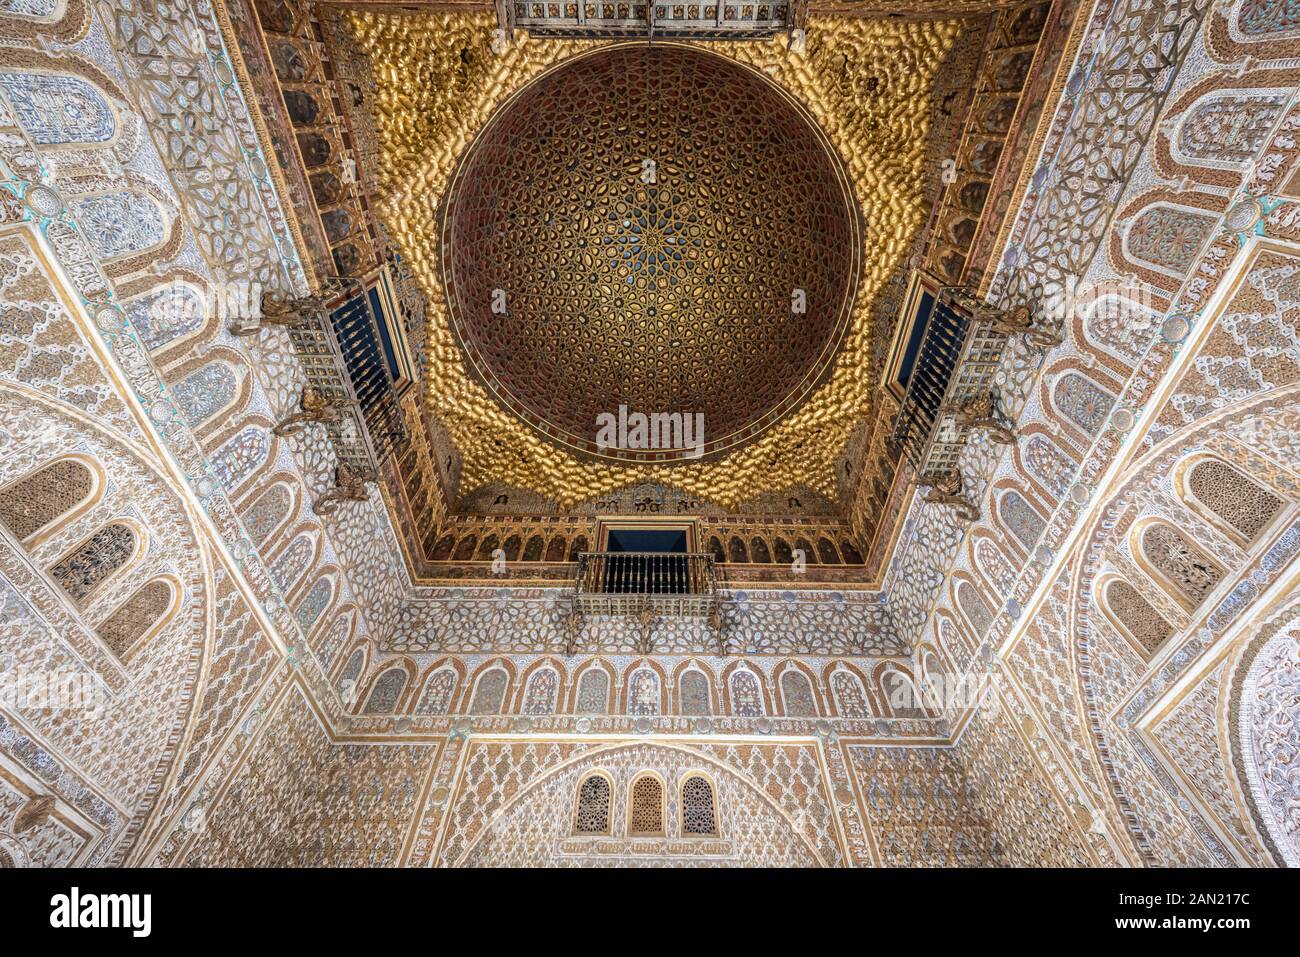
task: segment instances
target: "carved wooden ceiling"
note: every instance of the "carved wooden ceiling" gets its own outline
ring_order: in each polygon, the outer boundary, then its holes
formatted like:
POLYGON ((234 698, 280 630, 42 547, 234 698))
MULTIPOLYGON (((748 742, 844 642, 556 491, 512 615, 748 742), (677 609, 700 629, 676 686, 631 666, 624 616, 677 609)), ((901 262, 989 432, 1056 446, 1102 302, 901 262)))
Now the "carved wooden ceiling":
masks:
POLYGON ((934 2, 806 8, 807 47, 794 51, 785 37, 680 46, 717 76, 683 84, 679 65, 621 89, 631 116, 658 117, 662 128, 593 134, 621 96, 618 84, 572 80, 560 100, 545 89, 610 41, 540 39, 522 34, 494 44, 495 14, 483 3, 314 3, 309 0, 238 0, 230 8, 317 276, 365 273, 387 248, 399 251, 425 291, 427 341, 421 391, 402 400, 412 443, 385 467, 386 491, 416 576, 423 577, 448 515, 590 516, 645 500, 661 509, 722 517, 838 516, 876 569, 902 501, 885 435, 893 404, 879 386, 908 275, 918 265, 950 281, 978 282, 1011 195, 1026 182, 1022 164, 1060 53, 1042 40, 1069 23, 1077 4, 934 2), (601 459, 577 440, 594 437, 594 411, 615 411, 622 397, 633 412, 703 411, 710 457, 669 463, 601 459), (666 242, 678 225, 701 230, 699 251, 725 257, 745 281, 693 287, 703 297, 673 297, 678 288, 644 288, 618 306, 612 288, 631 274, 701 278, 666 242), (668 116, 682 118, 682 141, 703 145, 686 163, 675 149, 654 195, 625 167, 623 195, 597 198, 592 170, 609 172, 655 139, 675 135, 668 116), (581 278, 571 251, 608 239, 627 248, 581 278), (535 137, 524 151, 488 148, 502 114, 513 137, 535 137), (558 219, 554 204, 593 208, 586 231, 558 219), (726 186, 704 200, 702 183, 718 176, 728 150, 736 153, 726 186), (809 311, 793 324, 787 285, 809 291, 809 311), (481 206, 474 231, 454 232, 470 193, 481 206), (541 319, 576 293, 583 306, 558 325, 541 319), (781 116, 775 146, 749 134, 765 117, 781 116), (530 228, 494 233, 511 203, 530 228), (507 313, 492 313, 488 287, 506 292, 507 313), (500 285, 490 275, 494 261, 510 268, 500 285), (462 268, 443 271, 448 245, 462 268), (727 97, 710 95, 726 79, 727 97), (467 324, 465 301, 479 311, 467 324))
MULTIPOLYGON (((469 489, 494 480, 547 495, 566 507, 640 481, 659 481, 728 507, 762 493, 801 485, 835 498, 837 459, 856 421, 870 416, 873 408, 871 305, 882 282, 899 264, 912 236, 923 224, 922 180, 935 77, 962 28, 958 22, 828 21, 815 27, 835 36, 798 55, 778 41, 737 41, 708 48, 763 71, 806 108, 842 158, 868 228, 860 250, 863 265, 842 348, 826 380, 799 406, 750 443, 713 460, 670 465, 613 465, 587 460, 541 437, 470 375, 454 333, 438 263, 440 236, 435 216, 463 150, 508 97, 554 65, 588 50, 590 43, 527 39, 495 56, 482 48, 488 22, 451 14, 402 17, 367 11, 350 15, 351 24, 374 78, 379 168, 387 198, 380 214, 430 296, 429 404, 463 456, 462 484, 469 489)), ((760 351, 737 363, 744 349, 737 347, 714 374, 731 384, 772 354, 760 351)), ((797 390, 799 379, 769 387, 760 407, 797 390)), ((752 409, 730 414, 730 421, 742 428, 752 409)), ((815 356, 828 340, 820 334, 805 351, 815 356)), ((803 359, 795 374, 805 376, 816 362, 803 359)), ((720 303, 729 312, 739 299, 720 303)))
POLYGON ((794 409, 828 374, 851 314, 860 247, 856 209, 843 168, 810 118, 762 75, 722 56, 686 45, 629 43, 570 60, 534 81, 496 113, 463 158, 443 207, 442 273, 452 327, 474 375, 500 403, 541 435, 580 453, 618 460, 658 460, 712 454, 744 445, 794 409), (621 405, 632 413, 691 416, 691 445, 680 432, 654 438, 658 449, 594 445, 602 415, 616 416, 621 405))

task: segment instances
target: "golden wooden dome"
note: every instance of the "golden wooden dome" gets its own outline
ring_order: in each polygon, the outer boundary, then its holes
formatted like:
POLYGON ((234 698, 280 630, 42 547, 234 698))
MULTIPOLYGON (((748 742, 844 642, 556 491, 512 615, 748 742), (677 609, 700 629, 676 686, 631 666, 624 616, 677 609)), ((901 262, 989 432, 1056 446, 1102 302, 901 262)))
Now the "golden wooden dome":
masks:
POLYGON ((597 50, 542 74, 499 108, 459 162, 442 209, 441 268, 453 330, 473 372, 500 404, 546 438, 583 454, 619 460, 673 461, 681 452, 598 446, 597 417, 619 412, 702 414, 705 455, 745 444, 796 407, 828 373, 847 327, 858 282, 860 237, 852 191, 842 165, 814 120, 789 96, 749 66, 700 49, 672 44, 630 44, 597 50))

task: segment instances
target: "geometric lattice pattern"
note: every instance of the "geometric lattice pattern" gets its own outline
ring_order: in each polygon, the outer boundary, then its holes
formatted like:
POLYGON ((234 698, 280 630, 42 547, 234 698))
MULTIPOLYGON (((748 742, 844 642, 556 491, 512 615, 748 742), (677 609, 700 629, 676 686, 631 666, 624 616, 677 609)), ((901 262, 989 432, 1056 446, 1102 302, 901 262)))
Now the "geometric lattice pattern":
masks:
POLYGON ((84 500, 92 491, 92 478, 89 469, 80 462, 65 459, 53 463, 0 491, 0 523, 9 528, 16 538, 22 540, 49 524, 84 500))
POLYGON ((148 583, 137 591, 102 623, 98 630, 100 636, 119 658, 125 659, 135 642, 159 621, 167 610, 172 600, 172 586, 163 580, 155 580, 148 583))
POLYGON ((1104 601, 1121 626, 1138 642, 1148 660, 1174 632, 1174 627, 1128 582, 1113 578, 1106 586, 1104 601))
POLYGON ((113 523, 98 530, 72 553, 50 569, 51 575, 75 602, 79 602, 128 561, 136 547, 135 533, 126 524, 113 523))
POLYGON ((1201 602, 1222 578, 1222 570, 1179 532, 1169 525, 1158 523, 1147 527, 1142 536, 1142 551, 1149 562, 1186 598, 1194 604, 1201 602))
POLYGON ((611 792, 609 781, 603 776, 596 774, 588 777, 580 785, 574 823, 574 834, 607 834, 610 828, 611 792))
POLYGON ((657 777, 647 774, 636 779, 632 786, 630 815, 628 827, 630 835, 659 835, 663 833, 663 786, 657 777))
POLYGON ((745 440, 796 404, 829 366, 847 321, 856 279, 853 200, 838 164, 814 125, 762 76, 726 58, 694 48, 615 47, 573 60, 537 80, 511 101, 475 140, 453 182, 444 232, 444 272, 453 324, 469 361, 496 397, 543 433, 581 450, 593 453, 597 416, 626 407, 637 412, 703 413, 709 451, 745 440))
POLYGON ((1226 463, 1214 458, 1197 464, 1188 477, 1188 487, 1198 500, 1236 531, 1247 541, 1252 541, 1266 527, 1283 504, 1281 499, 1246 477, 1226 463))
MULTIPOLYGON (((295 260, 296 227, 274 194, 299 195, 303 184, 247 174, 266 167, 239 86, 268 74, 259 37, 222 50, 209 6, 141 0, 110 25, 111 3, 13 0, 5 16, 41 39, 6 64, 5 163, 29 184, 3 206, 11 224, 39 214, 45 245, 36 258, 22 253, 24 225, 0 243, 0 516, 25 539, 0 534, 0 660, 26 674, 82 674, 114 691, 100 715, 31 707, 0 715, 0 863, 399 864, 417 857, 474 863, 1265 863, 1294 838, 1295 618, 1232 675, 1226 637, 1255 627, 1300 552, 1300 529, 1276 521, 1299 496, 1294 311, 1298 265, 1281 255, 1244 277, 1226 320, 1201 309, 1254 214, 1271 245, 1299 240, 1293 152, 1254 155, 1294 137, 1290 90, 1265 112, 1240 114, 1202 82, 1259 87, 1258 102, 1293 59, 1296 13, 1283 5, 1199 0, 1126 0, 1098 13, 1111 28, 1061 104, 1066 122, 1007 141, 1020 153, 1046 131, 1044 179, 1031 186, 1036 221, 1006 224, 1017 247, 989 251, 1028 279, 1085 273, 1116 196, 1160 182, 1163 209, 1199 179, 1193 213, 1158 217, 1126 211, 1110 259, 1141 255, 1140 273, 1174 296, 1174 271, 1196 277, 1155 316, 1196 315, 1197 335, 1175 350, 1139 324, 1092 353, 1087 322, 1039 367, 1050 366, 1034 400, 1014 415, 1023 437, 1039 425, 1070 461, 970 446, 968 491, 986 514, 963 538, 922 506, 907 522, 909 544, 934 554, 877 608, 831 592, 755 587, 727 604, 728 652, 636 650, 637 627, 618 631, 618 646, 578 663, 560 658, 563 610, 505 588, 439 594, 439 633, 395 667, 392 638, 428 632, 424 609, 411 614, 380 509, 347 505, 326 526, 311 515, 312 474, 329 476, 331 455, 317 428, 283 443, 266 418, 298 401, 297 370, 271 334, 231 344, 204 303, 215 264, 308 286, 295 260), (824 659, 775 660, 780 635, 802 631, 840 657, 897 624, 905 641, 933 623, 916 654, 933 680, 953 669, 994 668, 995 691, 965 725, 928 720, 926 734, 962 734, 950 747, 890 747, 873 740, 919 724, 889 691, 913 692, 911 674, 824 659), (1069 489, 1101 491, 1117 454, 1137 448, 1141 486, 1075 511, 1069 489), (1120 183, 1147 150, 1132 105, 1187 170, 1120 183), (573 840, 574 794, 593 773, 599 840, 573 840), (58 794, 50 819, 20 829, 17 818, 34 785, 58 794), (174 273, 194 306, 145 317, 174 273), (1179 353, 1191 361, 1167 410, 1162 365, 1179 353), (1147 667, 1093 613, 1104 609, 1159 666, 1147 667), (1146 436, 1123 435, 1128 412, 1172 415, 1146 436), (1195 124, 1158 116, 1164 82, 1173 87, 1195 124), (1269 200, 1236 206, 1221 229, 1216 204, 1242 187, 1269 200), (20 495, 24 481, 71 454, 48 488, 20 495), (1233 464, 1192 469, 1183 489, 1176 464, 1207 452, 1233 464), (947 586, 913 623, 903 597, 947 586), (1187 678, 1213 655, 1225 668, 1192 691, 1187 678), (1061 569, 1055 588, 1038 600, 1043 564, 1061 569), (1258 392, 1250 417, 1217 419, 1258 392), (1131 63, 1163 66, 1134 87, 1131 63), (1206 429, 1160 443, 1197 417, 1206 429), (132 324, 113 334, 115 299, 132 324), (1098 139, 1074 134, 1076 117, 1087 118, 1098 139), (345 707, 332 694, 342 678, 353 687, 345 707), (85 200, 127 181, 111 202, 85 200), (1098 143, 1124 148, 1096 164, 1098 143), (986 563, 975 541, 1003 554, 986 563)), ((803 54, 745 41, 726 48, 805 98, 859 184, 910 177, 919 167, 863 147, 927 128, 854 107, 861 102, 916 116, 884 53, 862 57, 864 30, 829 28, 803 54)), ((878 380, 815 394, 709 476, 693 472, 691 493, 735 475, 756 488, 746 461, 787 482, 810 421, 838 448, 878 380)), ((690 228, 668 175, 629 222, 615 266, 669 284, 687 269, 646 227, 690 228)), ((898 271, 924 202, 901 195, 902 211, 862 189, 872 239, 863 270, 898 271)), ((590 496, 636 467, 582 464, 548 445, 539 474, 590 496)), ((519 43, 498 59, 502 98, 565 57, 519 43)), ((483 12, 468 42, 452 24, 451 69, 471 90, 487 55, 483 12)), ((908 46, 932 27, 899 23, 907 69, 924 91, 947 46, 908 46)), ((483 131, 487 116, 407 83, 407 93, 464 121, 445 141, 483 131)), ((787 175, 775 165, 746 172, 760 200, 787 175)), ((312 71, 274 47, 271 72, 305 79, 312 71)), ((716 540, 758 552, 750 530, 719 528, 716 540)), ((540 452, 509 434, 496 463, 540 452)), ((274 0, 240 28, 301 8, 274 0)), ((653 637, 680 649, 697 639, 661 625, 653 637)), ((515 544, 530 562, 546 550, 530 530, 515 544)), ((841 355, 870 353, 855 321, 841 355)), ((437 362, 462 364, 454 342, 436 342, 437 362)), ((998 203, 1016 203, 1014 156, 998 203)), ((480 408, 453 444, 492 418, 480 408)), ((859 307, 880 288, 879 275, 859 289, 859 307)), ((447 198, 438 176, 419 195, 447 198)))
POLYGON ((682 834, 701 835, 716 835, 716 821, 714 807, 714 795, 711 783, 702 776, 695 775, 687 778, 682 784, 681 793, 682 834))
MULTIPOLYGON (((866 217, 860 245, 861 277, 841 353, 854 361, 832 363, 826 383, 810 392, 803 404, 745 446, 734 446, 724 460, 658 466, 584 462, 527 426, 467 367, 446 309, 444 235, 428 214, 433 202, 446 205, 456 164, 502 103, 557 64, 589 53, 589 47, 538 38, 495 58, 483 50, 482 36, 491 14, 404 16, 359 10, 346 18, 349 41, 366 58, 364 82, 374 83, 366 111, 374 117, 376 175, 390 197, 378 212, 429 298, 430 388, 425 399, 462 455, 460 481, 469 490, 497 481, 545 494, 565 507, 627 486, 643 478, 669 479, 682 490, 734 507, 757 492, 778 492, 803 484, 829 496, 837 493, 841 470, 836 460, 854 426, 871 416, 878 376, 873 374, 871 302, 886 279, 904 263, 908 241, 923 223, 924 191, 901 185, 921 182, 925 176, 932 127, 940 112, 931 98, 937 76, 963 29, 956 19, 908 23, 821 17, 816 25, 835 41, 809 46, 807 57, 791 56, 782 45, 766 40, 709 45, 707 52, 762 71, 804 105, 836 149, 866 217)), ((729 189, 761 190, 767 171, 754 167, 749 177, 732 171, 729 189)), ((763 271, 785 269, 781 261, 771 260, 755 273, 755 283, 766 284, 763 271)), ((781 298, 782 313, 793 314, 790 288, 781 298)), ((654 122, 654 103, 636 121, 654 122)), ((786 178, 785 165, 776 164, 776 181, 786 178)), ((706 410, 706 434, 717 437, 706 410)), ((567 222, 556 219, 557 240, 567 222)), ((709 97, 707 88, 690 95, 709 97)), ((740 398, 752 393, 746 382, 740 398)))

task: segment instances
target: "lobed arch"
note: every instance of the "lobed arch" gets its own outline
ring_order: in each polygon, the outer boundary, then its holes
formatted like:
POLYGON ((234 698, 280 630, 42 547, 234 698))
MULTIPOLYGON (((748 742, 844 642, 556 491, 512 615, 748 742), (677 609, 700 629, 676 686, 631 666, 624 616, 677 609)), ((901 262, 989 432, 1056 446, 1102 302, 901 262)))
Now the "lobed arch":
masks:
POLYGON ((673 670, 671 688, 673 689, 674 713, 685 716, 708 716, 723 713, 715 684, 715 677, 711 669, 693 657, 679 663, 673 670), (687 710, 684 684, 688 675, 698 675, 704 688, 705 697, 703 710, 687 710))
POLYGON ((611 714, 616 712, 617 684, 617 675, 613 667, 602 658, 593 658, 576 671, 569 691, 568 712, 575 714, 611 714), (596 680, 587 676, 597 673, 604 676, 603 689, 599 689, 596 680))
POLYGON ((780 701, 779 714, 788 717, 803 717, 816 718, 828 713, 822 697, 816 674, 806 665, 796 659, 788 659, 778 665, 773 671, 773 682, 780 701), (792 708, 791 696, 800 693, 799 687, 793 683, 798 680, 802 680, 807 692, 809 706, 792 708), (795 680, 787 683, 787 676, 795 680), (795 711, 811 712, 804 714, 799 714, 795 711))
POLYGON ((437 661, 427 669, 420 683, 418 691, 413 700, 413 713, 419 715, 444 715, 454 713, 456 698, 465 681, 465 667, 458 657, 447 656, 437 661))
POLYGON ((723 670, 720 683, 723 700, 723 713, 741 717, 760 717, 770 715, 774 712, 770 692, 762 672, 742 659, 730 663, 723 670), (751 685, 747 690, 743 684, 751 685))
POLYGON ((365 689, 358 697, 353 709, 355 714, 393 714, 403 712, 410 701, 415 689, 415 681, 418 671, 413 661, 404 656, 397 659, 391 659, 375 669, 365 685, 365 689))
POLYGON ((510 698, 510 690, 516 684, 516 668, 508 658, 494 657, 480 665, 476 670, 467 688, 463 703, 463 709, 466 714, 491 715, 504 713, 510 698))

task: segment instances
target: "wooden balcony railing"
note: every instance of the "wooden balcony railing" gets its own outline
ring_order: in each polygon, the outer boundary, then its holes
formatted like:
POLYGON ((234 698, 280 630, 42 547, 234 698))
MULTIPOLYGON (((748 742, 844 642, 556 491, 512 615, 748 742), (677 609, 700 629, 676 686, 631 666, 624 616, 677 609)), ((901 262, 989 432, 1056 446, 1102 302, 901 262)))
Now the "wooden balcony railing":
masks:
POLYGON ((342 501, 366 499, 366 485, 376 480, 379 465, 405 444, 406 431, 389 356, 396 347, 379 329, 383 320, 377 312, 379 297, 375 286, 354 278, 332 278, 314 295, 293 298, 270 291, 263 292, 258 317, 236 316, 229 325, 231 334, 242 337, 256 336, 269 326, 283 327, 305 377, 297 408, 287 411, 273 429, 275 435, 288 436, 314 425, 324 429, 336 455, 335 485, 313 503, 319 515, 333 513, 342 501))
POLYGON ((661 617, 711 617, 717 608, 719 600, 717 568, 713 555, 705 553, 600 552, 579 554, 575 588, 577 610, 584 615, 651 615, 661 617))
POLYGON ((950 286, 941 288, 937 304, 928 317, 918 355, 890 438, 912 475, 912 483, 931 487, 926 500, 953 506, 968 521, 979 517, 979 509, 964 496, 959 460, 973 432, 984 430, 993 442, 1014 444, 1016 434, 1001 412, 995 379, 1010 337, 1018 334, 1041 348, 1059 344, 1059 335, 1035 324, 1027 306, 1004 310, 982 301, 968 289, 950 286))
POLYGON ((533 35, 551 38, 687 37, 694 39, 761 38, 802 25, 800 0, 711 0, 689 3, 666 3, 635 0, 497 0, 499 24, 504 31, 523 30, 533 35))

